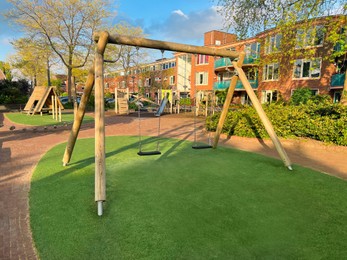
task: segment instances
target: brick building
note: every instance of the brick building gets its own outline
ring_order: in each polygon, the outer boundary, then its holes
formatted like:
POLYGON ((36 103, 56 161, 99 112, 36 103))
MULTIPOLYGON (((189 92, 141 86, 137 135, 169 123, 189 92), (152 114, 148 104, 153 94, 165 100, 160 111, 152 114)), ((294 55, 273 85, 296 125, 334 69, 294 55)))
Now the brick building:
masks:
MULTIPOLYGON (((246 52, 243 68, 253 88, 263 103, 275 101, 279 99, 288 100, 296 89, 300 87, 309 87, 314 94, 329 94, 335 102, 340 101, 347 64, 345 56, 337 57, 334 62, 330 59, 331 53, 340 46, 333 46, 327 39, 327 32, 329 32, 329 23, 333 20, 341 20, 341 16, 333 16, 312 20, 309 31, 304 29, 299 22, 289 33, 283 34, 277 28, 260 33, 254 37, 243 40, 238 40, 236 35, 215 30, 204 33, 204 46, 246 52)), ((170 89, 181 96, 193 95, 199 91, 210 91, 224 90, 229 86, 234 70, 230 59, 203 55, 194 55, 182 53, 175 53, 172 59, 161 59, 149 64, 143 65, 139 68, 131 68, 127 74, 122 71, 117 72, 117 76, 105 77, 106 87, 112 94, 115 87, 125 90, 127 87, 131 93, 143 92, 146 96, 155 98, 161 83, 163 89, 170 89)), ((235 91, 233 102, 244 104, 248 102, 248 95, 239 81, 235 91)), ((342 31, 344 38, 346 33, 342 31)))

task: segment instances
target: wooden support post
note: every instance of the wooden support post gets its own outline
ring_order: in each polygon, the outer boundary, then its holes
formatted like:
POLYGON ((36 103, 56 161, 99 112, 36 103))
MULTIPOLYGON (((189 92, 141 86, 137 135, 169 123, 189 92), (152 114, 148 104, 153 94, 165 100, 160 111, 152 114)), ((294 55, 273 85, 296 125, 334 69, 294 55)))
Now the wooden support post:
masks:
POLYGON ((115 113, 118 114, 118 91, 116 87, 114 91, 115 99, 115 113))
POLYGON ((237 72, 239 77, 247 93, 251 100, 253 105, 257 112, 263 124, 273 143, 276 149, 284 163, 286 167, 288 167, 291 171, 292 169, 290 160, 288 157, 280 141, 277 136, 271 123, 263 109, 248 80, 242 68, 235 62, 232 63, 237 72))
POLYGON ((62 116, 60 104, 58 109, 59 113, 59 122, 62 122, 62 116))
POLYGON ((54 97, 52 94, 51 98, 52 104, 52 118, 55 119, 55 106, 54 97))
POLYGON ((87 103, 91 95, 94 84, 95 77, 95 73, 94 64, 89 70, 88 76, 86 81, 84 90, 78 110, 71 129, 67 144, 65 150, 63 158, 63 165, 66 166, 70 161, 72 154, 81 125, 85 114, 87 103))
POLYGON ((55 113, 55 120, 58 121, 58 104, 57 97, 58 96, 54 95, 54 99, 55 113))
MULTIPOLYGON (((219 140, 224 124, 228 111, 235 89, 238 80, 238 76, 233 76, 231 79, 230 84, 225 101, 224 102, 222 111, 219 120, 215 134, 214 138, 213 149, 217 148, 219 140)), ((238 63, 241 68, 245 57, 245 53, 241 51, 237 65, 238 63)))
POLYGON ((209 95, 206 95, 205 108, 205 117, 209 116, 208 115, 208 109, 209 95))
POLYGON ((102 204, 106 199, 106 176, 105 153, 105 131, 104 108, 104 70, 103 66, 104 52, 107 42, 108 37, 108 33, 104 32, 101 37, 100 37, 96 46, 95 61, 95 200, 98 205, 98 215, 101 216, 102 214, 102 204))

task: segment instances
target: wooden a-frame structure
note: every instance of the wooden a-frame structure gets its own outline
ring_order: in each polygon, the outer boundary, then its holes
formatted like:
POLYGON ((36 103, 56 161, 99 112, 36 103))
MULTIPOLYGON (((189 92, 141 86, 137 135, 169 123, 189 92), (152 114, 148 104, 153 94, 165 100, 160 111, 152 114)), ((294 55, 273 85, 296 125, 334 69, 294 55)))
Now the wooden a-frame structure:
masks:
POLYGON ((105 153, 105 131, 104 108, 104 54, 107 44, 119 44, 140 47, 178 52, 224 57, 234 60, 232 64, 236 70, 237 74, 232 77, 227 95, 219 121, 215 135, 213 147, 217 147, 219 139, 234 91, 236 86, 237 80, 241 81, 269 135, 286 167, 291 170, 291 163, 280 141, 277 136, 271 123, 264 111, 249 82, 242 68, 243 62, 245 57, 245 53, 214 48, 188 45, 176 43, 146 39, 137 37, 133 37, 118 35, 111 35, 105 31, 95 33, 93 37, 95 42, 95 58, 93 67, 89 71, 84 91, 70 134, 63 158, 63 165, 65 166, 69 163, 80 128, 85 112, 87 102, 91 94, 93 87, 95 83, 95 200, 97 203, 98 215, 102 216, 102 204, 106 199, 106 176, 105 153))
POLYGON ((24 109, 29 115, 33 115, 37 113, 41 113, 45 111, 52 111, 52 115, 55 112, 63 110, 64 108, 53 87, 37 86, 36 86, 33 91, 24 109))

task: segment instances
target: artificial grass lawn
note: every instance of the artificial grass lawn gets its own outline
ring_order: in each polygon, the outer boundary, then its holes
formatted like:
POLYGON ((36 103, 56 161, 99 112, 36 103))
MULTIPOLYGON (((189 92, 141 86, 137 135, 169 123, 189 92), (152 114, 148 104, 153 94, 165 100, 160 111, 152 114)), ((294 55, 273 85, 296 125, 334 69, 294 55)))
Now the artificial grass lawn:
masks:
MULTIPOLYGON (((32 116, 25 113, 6 113, 5 116, 11 121, 18 124, 28 125, 35 126, 41 126, 58 125, 73 122, 74 117, 73 113, 62 113, 62 122, 59 122, 53 119, 51 114, 36 115, 32 116)), ((94 122, 94 121, 93 117, 85 115, 83 121, 83 123, 87 123, 94 122)))
MULTIPOLYGON (((107 201, 104 205, 104 215, 98 218, 94 198, 94 139, 78 140, 70 166, 63 168, 61 160, 64 150, 64 144, 56 146, 41 159, 33 174, 30 195, 30 212, 33 237, 41 259, 256 259, 341 259, 347 256, 346 242, 347 234, 347 182, 295 165, 293 172, 286 169, 281 161, 249 153, 221 147, 216 150, 192 150, 190 142, 165 138, 161 142, 162 155, 141 157, 137 155, 137 137, 110 137, 106 139, 107 167, 107 201)), ((153 139, 146 139, 144 148, 150 149, 156 145, 153 139)))

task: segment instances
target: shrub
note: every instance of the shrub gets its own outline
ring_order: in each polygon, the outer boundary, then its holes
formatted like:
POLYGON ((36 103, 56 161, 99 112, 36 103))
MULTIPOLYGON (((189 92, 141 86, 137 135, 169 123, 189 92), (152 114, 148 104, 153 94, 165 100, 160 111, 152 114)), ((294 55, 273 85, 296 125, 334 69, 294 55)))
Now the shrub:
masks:
MULTIPOLYGON (((284 138, 299 137, 311 138, 317 140, 330 143, 334 143, 340 145, 347 145, 347 108, 339 104, 330 103, 329 99, 323 99, 327 101, 319 103, 311 100, 307 104, 293 105, 288 105, 281 103, 263 105, 264 110, 272 123, 277 135, 284 138)), ((229 135, 234 135, 247 137, 268 138, 268 135, 258 115, 253 107, 248 106, 230 110, 227 116, 222 132, 229 135)), ((206 128, 212 131, 216 130, 220 114, 220 112, 206 119, 206 128)))
POLYGON ((293 106, 294 105, 306 104, 307 102, 312 96, 313 95, 311 89, 306 87, 302 87, 304 88, 299 88, 294 91, 292 96, 291 97, 290 102, 293 106))

